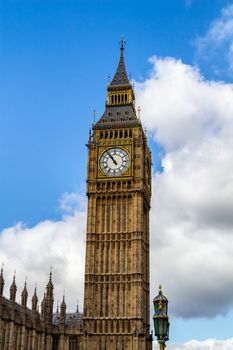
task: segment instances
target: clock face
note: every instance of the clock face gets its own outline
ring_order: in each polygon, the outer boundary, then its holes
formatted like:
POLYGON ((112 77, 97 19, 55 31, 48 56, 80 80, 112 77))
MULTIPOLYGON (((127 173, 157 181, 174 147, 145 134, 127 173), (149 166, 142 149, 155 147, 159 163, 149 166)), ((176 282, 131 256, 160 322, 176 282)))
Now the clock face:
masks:
POLYGON ((119 148, 109 148, 109 149, 105 151, 102 155, 100 159, 100 167, 103 173, 109 176, 120 176, 122 175, 128 170, 130 162, 128 153, 123 149, 119 148))

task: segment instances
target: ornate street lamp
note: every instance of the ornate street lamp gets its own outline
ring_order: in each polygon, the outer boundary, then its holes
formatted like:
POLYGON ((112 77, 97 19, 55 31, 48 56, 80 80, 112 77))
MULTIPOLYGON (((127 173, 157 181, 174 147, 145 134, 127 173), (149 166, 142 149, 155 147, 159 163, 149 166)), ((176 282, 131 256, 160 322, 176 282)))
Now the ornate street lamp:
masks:
POLYGON ((163 295, 161 284, 159 287, 159 294, 153 299, 154 309, 155 313, 153 317, 155 334, 157 338, 158 342, 160 346, 160 350, 164 350, 166 346, 166 341, 169 340, 169 324, 170 326, 168 315, 168 302, 167 298, 163 295))

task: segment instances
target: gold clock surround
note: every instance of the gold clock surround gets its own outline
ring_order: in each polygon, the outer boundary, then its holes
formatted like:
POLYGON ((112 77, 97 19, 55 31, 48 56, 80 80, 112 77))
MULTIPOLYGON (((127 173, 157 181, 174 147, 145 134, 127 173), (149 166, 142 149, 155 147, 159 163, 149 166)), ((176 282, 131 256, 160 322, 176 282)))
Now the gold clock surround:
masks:
POLYGON ((114 180, 118 178, 128 177, 132 176, 132 165, 133 161, 132 156, 132 145, 126 145, 116 144, 113 146, 114 145, 110 145, 100 146, 98 149, 98 172, 97 177, 100 179, 104 179, 108 178, 110 180, 114 180), (102 155, 108 150, 113 148, 119 148, 123 150, 128 154, 129 160, 129 166, 127 170, 121 175, 117 176, 110 176, 104 173, 101 168, 100 166, 100 162, 102 155))

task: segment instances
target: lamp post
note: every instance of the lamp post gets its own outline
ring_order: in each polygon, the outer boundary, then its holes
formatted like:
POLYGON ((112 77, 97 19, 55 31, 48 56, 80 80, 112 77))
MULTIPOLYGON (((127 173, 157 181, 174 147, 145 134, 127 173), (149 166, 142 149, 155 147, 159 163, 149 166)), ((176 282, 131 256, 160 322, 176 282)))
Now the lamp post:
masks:
POLYGON ((159 287, 159 294, 153 299, 154 309, 155 313, 153 317, 155 334, 157 338, 160 348, 160 350, 165 350, 166 344, 165 344, 168 339, 169 341, 169 326, 170 326, 168 314, 168 302, 167 298, 163 295, 161 284, 159 287))

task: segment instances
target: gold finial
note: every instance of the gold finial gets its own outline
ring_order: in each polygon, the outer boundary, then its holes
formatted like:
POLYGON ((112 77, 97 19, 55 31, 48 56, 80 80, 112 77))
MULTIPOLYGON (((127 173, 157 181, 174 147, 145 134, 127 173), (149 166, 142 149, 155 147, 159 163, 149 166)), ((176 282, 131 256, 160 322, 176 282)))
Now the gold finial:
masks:
POLYGON ((161 311, 163 310, 163 305, 161 300, 160 299, 158 306, 158 310, 161 311))
POLYGON ((96 110, 94 108, 93 115, 93 123, 95 123, 96 114, 96 110))
POLYGON ((162 293, 162 286, 163 285, 159 284, 159 293, 162 293))

